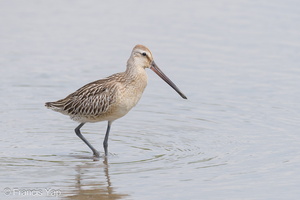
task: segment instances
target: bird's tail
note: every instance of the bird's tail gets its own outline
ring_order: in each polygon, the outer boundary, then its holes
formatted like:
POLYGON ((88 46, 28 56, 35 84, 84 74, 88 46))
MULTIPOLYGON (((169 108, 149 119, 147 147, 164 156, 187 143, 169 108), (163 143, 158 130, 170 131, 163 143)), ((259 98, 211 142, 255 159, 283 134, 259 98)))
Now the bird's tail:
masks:
POLYGON ((64 105, 62 101, 57 101, 55 102, 47 102, 45 103, 45 107, 46 107, 55 111, 58 111, 59 112, 63 109, 64 105))
POLYGON ((53 102, 46 102, 45 105, 45 107, 50 108, 52 107, 53 102))

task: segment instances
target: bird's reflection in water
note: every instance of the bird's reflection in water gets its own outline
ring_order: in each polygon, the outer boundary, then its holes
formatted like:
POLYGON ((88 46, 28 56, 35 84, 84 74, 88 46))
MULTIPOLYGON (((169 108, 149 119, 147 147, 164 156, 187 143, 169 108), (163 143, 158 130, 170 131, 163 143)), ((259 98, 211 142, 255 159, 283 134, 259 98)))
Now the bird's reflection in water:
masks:
POLYGON ((115 190, 110 179, 109 170, 109 165, 107 159, 108 158, 104 158, 103 164, 99 164, 99 162, 89 163, 82 165, 77 166, 76 169, 77 172, 75 181, 74 189, 70 189, 72 190, 67 192, 70 194, 65 198, 67 199, 94 200, 110 199, 114 200, 117 199, 121 199, 128 196, 127 194, 118 194, 115 190))

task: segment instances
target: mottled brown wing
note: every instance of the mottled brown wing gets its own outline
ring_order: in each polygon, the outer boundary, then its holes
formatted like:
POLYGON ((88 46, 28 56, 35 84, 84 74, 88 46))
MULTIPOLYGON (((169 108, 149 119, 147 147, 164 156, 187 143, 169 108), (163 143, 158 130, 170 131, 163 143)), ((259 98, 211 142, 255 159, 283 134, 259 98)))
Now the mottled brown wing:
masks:
POLYGON ((45 105, 55 110, 69 115, 88 116, 98 116, 106 112, 109 108, 115 101, 116 85, 109 81, 109 77, 105 79, 103 79, 96 81, 92 82, 80 88, 76 91, 65 98, 55 102, 49 103, 45 105))

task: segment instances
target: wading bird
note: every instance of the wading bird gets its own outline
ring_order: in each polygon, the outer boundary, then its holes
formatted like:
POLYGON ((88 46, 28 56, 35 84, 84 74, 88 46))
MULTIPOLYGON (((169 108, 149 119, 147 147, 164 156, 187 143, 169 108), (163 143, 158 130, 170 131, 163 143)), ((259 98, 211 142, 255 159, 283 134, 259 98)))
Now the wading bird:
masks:
POLYGON ((182 98, 187 99, 187 98, 178 88, 158 67, 155 63, 151 52, 148 48, 142 45, 136 45, 133 49, 130 57, 127 62, 127 67, 125 72, 117 73, 106 78, 89 83, 80 88, 63 99, 53 102, 44 103, 46 107, 66 115, 70 116, 71 119, 80 123, 78 127, 75 130, 76 135, 92 150, 94 157, 99 158, 99 153, 85 138, 80 132, 80 128, 87 122, 93 122, 108 121, 108 124, 103 144, 105 155, 107 157, 108 139, 111 126, 113 121, 124 116, 138 103, 147 84, 147 79, 146 68, 150 68, 176 91, 182 98))

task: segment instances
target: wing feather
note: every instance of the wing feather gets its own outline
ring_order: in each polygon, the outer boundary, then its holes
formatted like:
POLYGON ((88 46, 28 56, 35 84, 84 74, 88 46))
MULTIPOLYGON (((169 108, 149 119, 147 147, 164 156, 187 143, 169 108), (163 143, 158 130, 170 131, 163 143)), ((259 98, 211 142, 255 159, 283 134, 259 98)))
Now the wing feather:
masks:
POLYGON ((116 100, 116 96, 118 81, 122 77, 120 73, 119 74, 115 74, 107 78, 96 81, 90 83, 85 85, 69 95, 65 98, 54 102, 50 102, 46 103, 46 106, 54 110, 68 115, 75 116, 98 116, 108 111, 110 107, 116 100))

